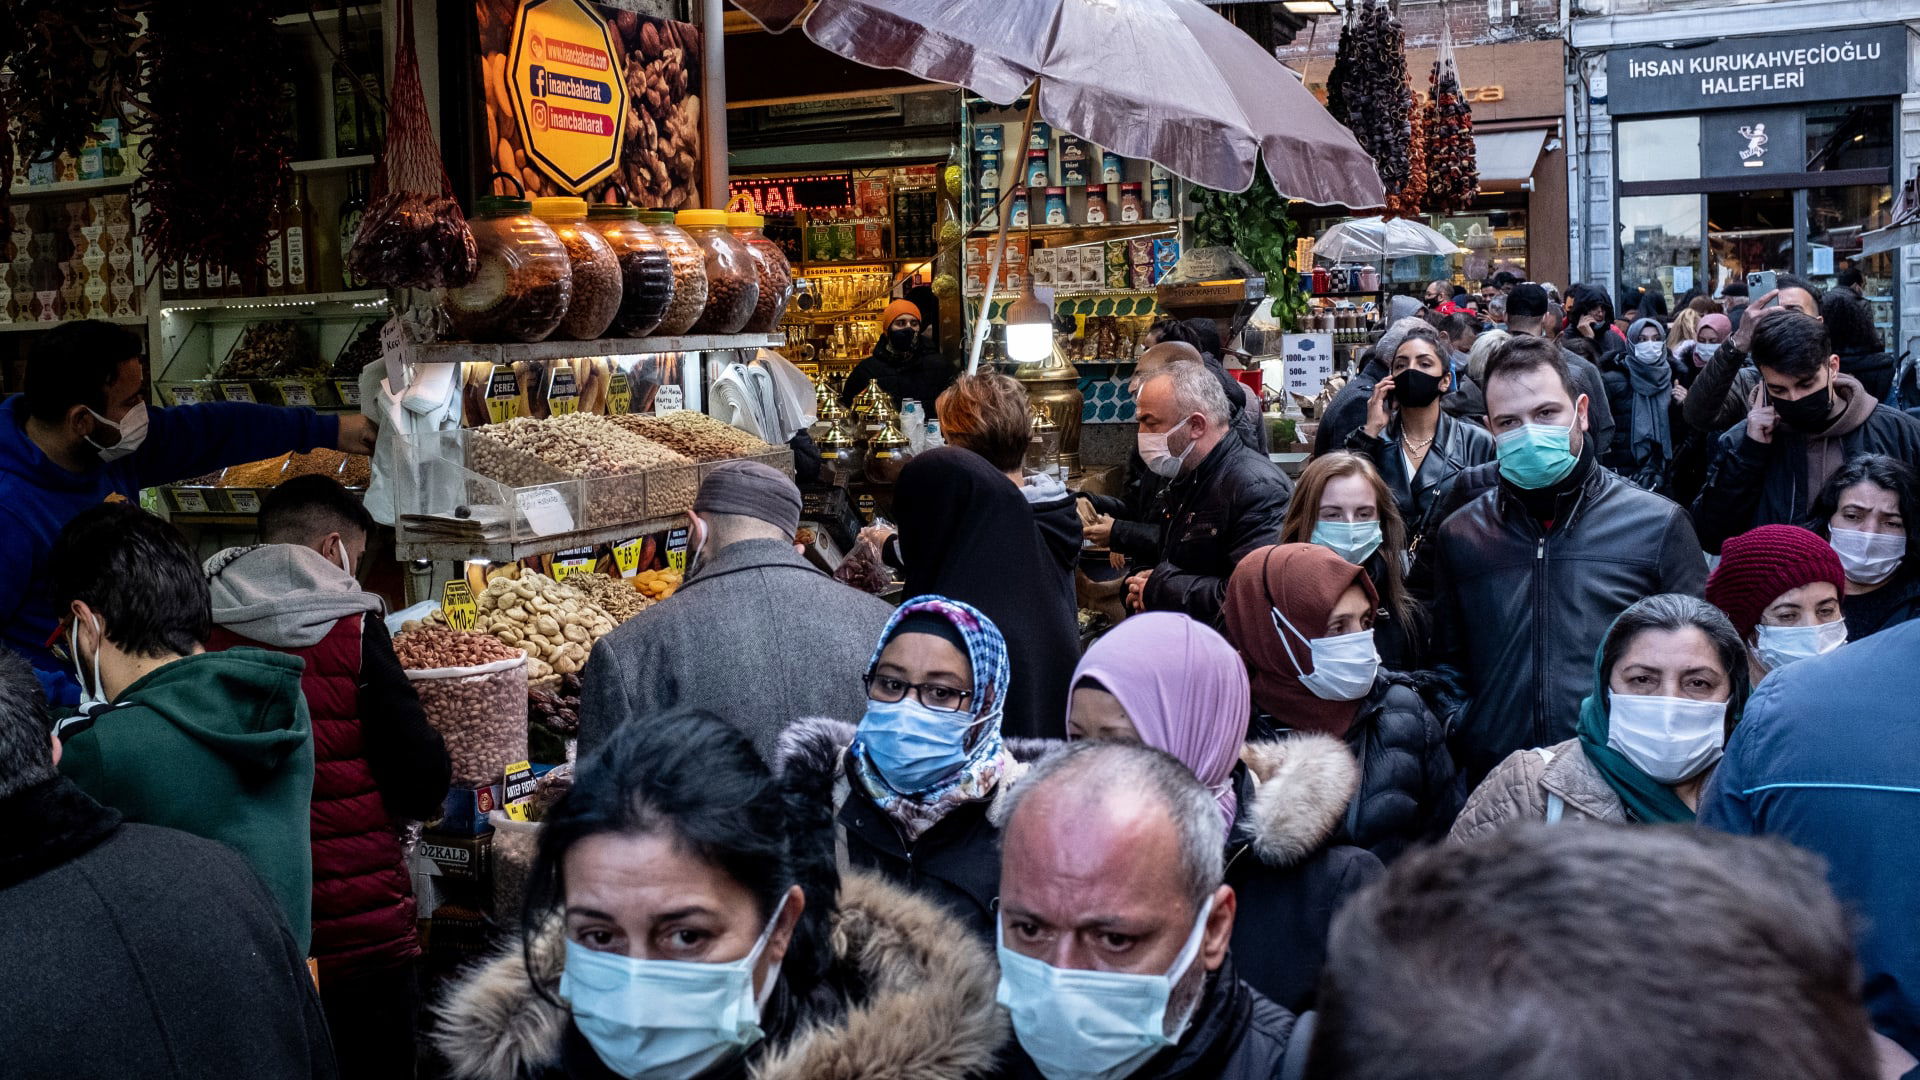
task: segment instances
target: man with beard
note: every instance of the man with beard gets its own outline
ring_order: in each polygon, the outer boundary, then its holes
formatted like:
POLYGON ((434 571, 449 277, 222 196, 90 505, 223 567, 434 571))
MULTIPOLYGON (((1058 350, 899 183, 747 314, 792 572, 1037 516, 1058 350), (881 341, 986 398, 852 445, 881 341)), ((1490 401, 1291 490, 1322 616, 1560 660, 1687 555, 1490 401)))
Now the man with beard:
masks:
POLYGON ((361 415, 323 416, 313 410, 227 402, 149 409, 143 341, 126 328, 93 319, 68 323, 40 335, 28 359, 24 392, 0 404, 0 564, 9 570, 0 588, 0 643, 22 653, 36 669, 54 707, 77 705, 80 690, 68 667, 54 658, 46 643, 58 623, 45 572, 54 541, 67 521, 104 501, 138 501, 141 489, 179 481, 226 467, 320 447, 370 455, 374 444, 374 426, 361 415))
POLYGON ((883 312, 882 323, 885 328, 871 355, 860 363, 848 377, 841 392, 841 405, 850 407, 856 398, 869 384, 877 382, 897 409, 906 398, 919 401, 930 419, 937 419, 936 401, 941 392, 954 381, 956 373, 939 352, 921 333, 923 319, 921 309, 909 300, 892 301, 883 312))

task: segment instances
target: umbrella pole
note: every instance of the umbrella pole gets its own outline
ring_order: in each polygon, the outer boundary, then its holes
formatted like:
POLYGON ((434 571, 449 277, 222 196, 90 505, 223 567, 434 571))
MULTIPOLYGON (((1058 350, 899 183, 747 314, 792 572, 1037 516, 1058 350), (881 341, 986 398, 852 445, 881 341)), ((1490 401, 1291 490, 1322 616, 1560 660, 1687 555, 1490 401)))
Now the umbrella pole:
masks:
MULTIPOLYGON (((967 371, 969 375, 976 374, 990 320, 991 299, 998 282, 1006 244, 1006 237, 1010 216, 1010 207, 1003 207, 999 215, 998 233, 989 273, 979 310, 967 371)), ((1037 114, 1039 87, 1037 81, 1031 87, 1029 104, 1018 141, 1013 144, 1023 152, 1015 156, 1024 162, 1024 151, 1037 114)), ((1032 191, 1027 194, 1030 208, 1032 204, 1032 191)))

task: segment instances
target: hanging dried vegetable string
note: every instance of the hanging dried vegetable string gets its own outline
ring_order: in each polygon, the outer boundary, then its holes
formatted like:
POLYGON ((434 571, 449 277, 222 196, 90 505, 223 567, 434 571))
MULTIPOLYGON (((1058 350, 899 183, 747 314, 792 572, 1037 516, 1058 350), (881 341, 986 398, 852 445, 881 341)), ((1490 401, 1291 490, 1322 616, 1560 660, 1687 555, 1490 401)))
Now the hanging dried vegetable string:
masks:
POLYGON ((1396 192, 1408 181, 1411 101, 1402 28, 1387 3, 1369 0, 1360 5, 1358 11, 1344 32, 1329 81, 1329 111, 1353 132, 1360 146, 1372 156, 1387 192, 1396 192))
POLYGON ((364 217, 348 255, 349 266, 360 278, 393 288, 437 288, 463 285, 472 279, 478 260, 475 240, 456 200, 431 128, 415 52, 412 0, 400 0, 397 38, 387 134, 364 217))
POLYGON ((1449 23, 1444 25, 1442 39, 1430 77, 1433 113, 1427 139, 1427 160, 1432 179, 1429 186, 1428 204, 1436 214, 1468 210, 1478 194, 1479 181, 1471 111, 1461 88, 1449 23))
POLYGON ((1430 185, 1433 181, 1428 154, 1428 139, 1433 107, 1416 94, 1412 96, 1408 158, 1408 178, 1398 192, 1389 194, 1387 204, 1389 217, 1418 217, 1426 207, 1430 185))
POLYGON ((138 41, 140 29, 134 0, 7 0, 0 4, 0 68, 15 74, 0 82, 0 238, 10 232, 10 194, 16 150, 21 161, 44 161, 60 153, 77 154, 100 120, 122 117, 123 105, 131 99, 139 74, 138 41))
POLYGON ((277 201, 290 182, 290 135, 279 126, 285 74, 292 67, 273 23, 273 6, 263 0, 171 0, 150 6, 146 52, 146 163, 132 196, 149 207, 139 227, 149 267, 196 260, 248 274, 262 266, 277 201))

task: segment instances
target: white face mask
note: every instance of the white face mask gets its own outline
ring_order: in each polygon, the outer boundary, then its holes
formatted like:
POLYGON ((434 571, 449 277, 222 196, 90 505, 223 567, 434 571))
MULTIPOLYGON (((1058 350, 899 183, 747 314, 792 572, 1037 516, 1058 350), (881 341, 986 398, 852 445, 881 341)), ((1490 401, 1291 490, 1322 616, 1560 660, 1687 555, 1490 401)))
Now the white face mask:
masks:
POLYGON ((90 682, 80 660, 81 654, 77 644, 77 623, 70 627, 68 635, 68 650, 74 664, 76 678, 81 688, 80 712, 84 713, 94 706, 109 704, 100 674, 100 644, 103 637, 97 617, 89 614, 89 621, 96 635, 96 645, 91 662, 92 678, 90 682))
POLYGON ((1157 433, 1137 432, 1137 448, 1143 461, 1150 471, 1166 479, 1172 479, 1179 476, 1185 460, 1195 444, 1191 441, 1176 454, 1170 447, 1170 436, 1186 424, 1184 418, 1179 425, 1167 432, 1157 433))
POLYGON ((1838 648, 1847 641, 1846 621, 1840 619, 1829 623, 1810 626, 1778 626, 1760 625, 1756 627, 1756 640, 1752 648, 1763 665, 1771 672, 1796 661, 1826 654, 1838 648))
POLYGON ((352 560, 348 553, 343 540, 337 542, 336 550, 337 556, 336 560, 341 569, 350 576, 353 576, 352 560))
POLYGON ((97 450, 102 461, 109 462, 125 457, 137 450, 144 441, 149 428, 149 420, 146 403, 142 402, 134 405, 118 424, 88 408, 88 412, 101 425, 120 433, 119 442, 104 446, 89 436, 84 440, 97 450))
POLYGON ((1876 585, 1882 583, 1898 569, 1906 553, 1907 541, 1905 535, 1876 533, 1837 527, 1830 527, 1830 543, 1838 555, 1849 581, 1864 585, 1876 585))
MULTIPOLYGON (((1380 664, 1372 629, 1344 635, 1309 639, 1292 625, 1278 609, 1271 610, 1277 633, 1285 640, 1289 633, 1306 645, 1310 652, 1313 671, 1305 673, 1294 660, 1296 672, 1303 686, 1324 701, 1354 701, 1366 696, 1375 682, 1380 664)), ((1288 654, 1291 662, 1294 650, 1289 645, 1288 654)))
POLYGON ((1620 753, 1649 777, 1668 786, 1696 776, 1719 760, 1724 750, 1727 703, 1672 697, 1609 693, 1608 746, 1620 753))

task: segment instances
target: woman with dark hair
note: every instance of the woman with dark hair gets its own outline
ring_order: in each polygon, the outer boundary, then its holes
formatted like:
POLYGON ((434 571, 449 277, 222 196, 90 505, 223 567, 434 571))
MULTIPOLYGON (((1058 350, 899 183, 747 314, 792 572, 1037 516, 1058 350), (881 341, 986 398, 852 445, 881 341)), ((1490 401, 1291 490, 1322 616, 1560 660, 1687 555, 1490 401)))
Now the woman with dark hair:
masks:
POLYGON ((1615 323, 1614 307, 1605 290, 1591 285, 1573 285, 1567 293, 1566 324, 1561 337, 1570 341, 1576 339, 1592 342, 1596 355, 1602 358, 1625 351, 1628 346, 1627 340, 1615 323))
POLYGON ((1006 1022, 994 1005, 994 971, 988 953, 937 908, 868 875, 837 875, 824 812, 813 799, 787 797, 743 732, 706 713, 678 713, 620 726, 604 747, 581 763, 574 786, 544 818, 521 918, 521 940, 471 973, 439 1006, 435 1041, 457 1077, 484 1080, 608 1080, 618 1077, 803 1079, 822 1076, 959 1078, 986 1075, 1005 1036, 1006 1022))
POLYGON ((1885 350, 1883 338, 1875 324, 1871 304, 1849 288, 1836 288, 1825 291, 1819 298, 1820 314, 1835 352, 1840 358, 1840 373, 1854 377, 1879 403, 1888 401, 1892 392, 1895 365, 1893 356, 1885 350))
MULTIPOLYGON (((1001 733, 1010 662, 1007 645, 992 621, 968 605, 935 595, 905 602, 883 632, 865 679, 869 702, 857 727, 829 719, 802 719, 781 736, 780 769, 792 787, 812 792, 831 817, 836 842, 851 867, 874 871, 901 886, 939 902, 987 944, 994 940, 1000 867, 994 806, 1047 743, 1006 740, 1001 733)), ((1064 731, 1065 695, 1052 725, 1064 731)))
POLYGON ((1346 440, 1346 449, 1367 456, 1392 492, 1402 521, 1423 523, 1441 488, 1460 471, 1495 459, 1495 441, 1484 427, 1459 420, 1443 411, 1441 399, 1453 386, 1450 345, 1438 332, 1417 327, 1407 333, 1393 351, 1388 377, 1376 384, 1369 399, 1366 423, 1346 440))
POLYGON ((1074 676, 1069 739, 1107 738, 1138 742, 1176 757, 1216 796, 1227 853, 1227 883, 1234 888, 1239 906, 1234 928, 1236 972, 1251 986, 1291 1011, 1311 1008, 1333 914, 1351 893, 1383 873, 1375 855, 1336 840, 1359 780, 1359 767, 1346 745, 1329 735, 1305 733, 1280 740, 1246 741, 1250 694, 1246 668, 1232 646, 1212 629, 1179 613, 1149 612, 1128 619, 1090 646, 1074 676))
POLYGON ((1380 599, 1373 627, 1382 665, 1392 671, 1422 670, 1428 646, 1429 621, 1423 605, 1410 594, 1406 579, 1411 556, 1407 529, 1391 490, 1368 458, 1352 452, 1339 451, 1312 459, 1301 473, 1279 535, 1279 544, 1316 543, 1364 569, 1380 599))
POLYGON ((1613 621, 1596 656, 1593 693, 1582 702, 1576 738, 1551 747, 1514 751, 1474 790, 1449 837, 1463 843, 1514 821, 1692 822, 1702 792, 1743 709, 1750 687, 1745 645, 1726 615, 1701 599, 1681 594, 1661 594, 1636 602, 1613 621))
POLYGON ((1846 583, 1841 603, 1849 640, 1858 640, 1883 629, 1920 616, 1920 478, 1911 466, 1887 455, 1857 455, 1833 475, 1813 503, 1811 528, 1833 546, 1845 571, 1846 583))
POLYGON ((1226 636, 1248 663, 1258 733, 1326 734, 1343 741, 1361 766, 1360 785, 1345 811, 1340 841, 1366 848, 1387 863, 1411 845, 1444 835, 1460 803, 1455 788, 1456 773, 1442 726, 1406 674, 1381 670, 1372 626, 1381 601, 1365 571, 1319 544, 1289 544, 1258 549, 1243 559, 1230 578, 1224 608, 1226 636))

